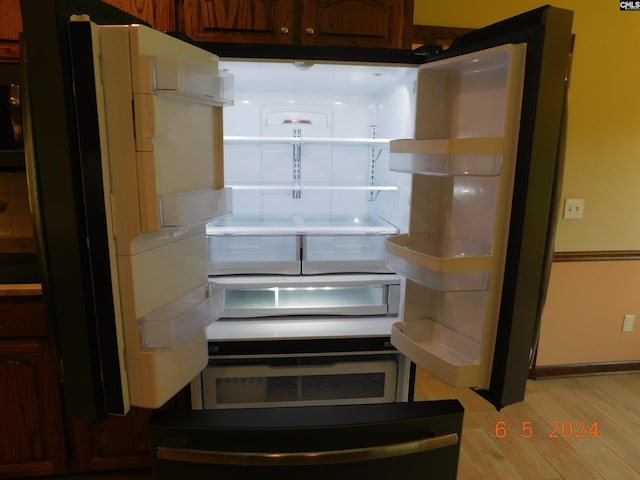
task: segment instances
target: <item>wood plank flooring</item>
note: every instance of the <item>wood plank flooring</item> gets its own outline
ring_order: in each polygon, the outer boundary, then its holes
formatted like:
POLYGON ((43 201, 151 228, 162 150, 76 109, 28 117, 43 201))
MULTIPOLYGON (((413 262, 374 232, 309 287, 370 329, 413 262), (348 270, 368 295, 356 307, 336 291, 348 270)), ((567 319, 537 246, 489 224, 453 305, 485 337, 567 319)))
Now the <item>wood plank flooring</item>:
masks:
POLYGON ((640 480, 640 372, 564 378, 529 380, 524 401, 504 408, 499 412, 490 404, 470 390, 452 388, 418 368, 415 395, 416 400, 456 398, 465 406, 465 412, 458 480, 501 480, 554 480, 558 479, 595 480, 640 480))
MULTIPOLYGON (((417 372, 415 399, 421 400, 457 398, 465 408, 465 412, 458 480, 640 480, 640 372, 551 379, 529 380, 524 401, 504 408, 499 412, 490 404, 468 389, 455 389, 441 382, 419 368, 417 372)), ((78 480, 152 480, 149 472, 121 472, 113 473, 56 477, 78 480)))

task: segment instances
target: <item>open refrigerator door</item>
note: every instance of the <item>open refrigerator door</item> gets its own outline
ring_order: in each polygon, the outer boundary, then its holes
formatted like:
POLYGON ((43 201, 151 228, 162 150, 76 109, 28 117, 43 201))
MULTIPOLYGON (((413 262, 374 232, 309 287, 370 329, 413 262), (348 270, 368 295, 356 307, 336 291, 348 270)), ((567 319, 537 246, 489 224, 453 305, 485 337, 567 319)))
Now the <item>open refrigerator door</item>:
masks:
POLYGON ((395 140, 391 144, 391 168, 414 174, 409 233, 388 239, 387 248, 387 265, 406 278, 403 319, 392 327, 392 343, 416 363, 453 386, 488 388, 500 303, 513 190, 524 77, 525 45, 506 45, 491 49, 424 65, 419 70, 415 140, 395 140))

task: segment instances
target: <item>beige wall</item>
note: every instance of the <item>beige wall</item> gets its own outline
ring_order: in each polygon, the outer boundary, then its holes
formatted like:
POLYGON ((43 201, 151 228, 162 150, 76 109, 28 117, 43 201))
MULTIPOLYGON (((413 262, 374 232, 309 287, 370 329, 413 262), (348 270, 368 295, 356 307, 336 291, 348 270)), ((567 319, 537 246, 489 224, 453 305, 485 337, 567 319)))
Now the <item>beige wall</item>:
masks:
POLYGON ((554 264, 545 309, 536 364, 540 366, 597 362, 633 361, 640 360, 640 314, 640 296, 638 292, 640 284, 640 261, 590 261, 584 262, 559 262, 554 264), (637 314, 635 329, 629 333, 622 332, 624 314, 637 314))
MULTIPOLYGON (((552 5, 574 11, 573 30, 575 42, 569 98, 569 115, 565 171, 562 198, 585 198, 585 217, 578 220, 559 219, 555 246, 557 252, 640 250, 640 148, 640 12, 620 12, 618 1, 586 0, 556 0, 552 5)), ((547 365, 640 360, 640 261, 554 263, 544 315, 537 364, 547 365), (633 333, 621 333, 623 314, 635 314, 638 318, 633 333)), ((545 4, 532 0, 506 0, 439 2, 415 0, 414 24, 477 28, 545 4)))
MULTIPOLYGON (((618 2, 611 0, 556 0, 552 5, 574 10, 573 32, 576 36, 569 99, 570 104, 565 178, 562 198, 585 198, 585 218, 580 220, 559 220, 556 242, 556 251, 625 250, 640 250, 640 108, 640 12, 620 12, 618 2)), ((422 24, 476 28, 542 5, 544 2, 529 0, 506 0, 438 2, 415 0, 414 24, 422 24)))

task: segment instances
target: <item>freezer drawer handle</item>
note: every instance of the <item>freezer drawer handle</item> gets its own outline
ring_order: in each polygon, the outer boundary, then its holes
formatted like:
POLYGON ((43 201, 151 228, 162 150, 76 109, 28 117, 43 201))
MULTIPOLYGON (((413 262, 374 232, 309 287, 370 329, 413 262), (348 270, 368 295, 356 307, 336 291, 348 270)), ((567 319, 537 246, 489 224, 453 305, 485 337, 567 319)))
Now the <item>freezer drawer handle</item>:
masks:
POLYGON ((334 464, 367 461, 425 452, 458 444, 459 438, 455 432, 446 435, 407 442, 362 448, 326 451, 304 452, 285 452, 281 453, 269 452, 229 452, 185 449, 166 447, 158 447, 156 453, 158 459, 183 462, 231 465, 272 466, 303 466, 323 464, 334 464))

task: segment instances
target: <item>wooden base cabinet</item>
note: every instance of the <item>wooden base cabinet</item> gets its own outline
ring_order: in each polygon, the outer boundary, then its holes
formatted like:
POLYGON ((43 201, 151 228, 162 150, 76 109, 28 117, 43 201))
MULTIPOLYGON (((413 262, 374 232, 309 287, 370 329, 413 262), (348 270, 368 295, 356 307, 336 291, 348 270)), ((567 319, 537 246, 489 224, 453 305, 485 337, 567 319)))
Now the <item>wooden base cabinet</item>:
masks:
POLYGON ((393 48, 411 48, 413 9, 414 0, 199 0, 183 0, 181 17, 184 24, 178 27, 194 40, 205 42, 231 42, 254 43, 393 48))
MULTIPOLYGON (((99 424, 92 424, 88 422, 72 418, 67 424, 68 436, 73 449, 70 453, 70 467, 73 472, 80 472, 151 468, 150 437, 149 420, 154 410, 132 407, 126 416, 113 416, 99 424)), ((188 386, 158 410, 191 409, 189 388, 188 386)))
POLYGON ((19 58, 19 34, 22 30, 21 12, 19 2, 19 0, 0 0, 0 62, 18 62, 19 58))
POLYGON ((55 358, 46 339, 0 340, 0 433, 0 477, 15 477, 49 475, 67 471, 67 463, 63 419, 55 358))
MULTIPOLYGON (((73 412, 65 412, 63 402, 64 386, 60 381, 57 358, 46 322, 44 302, 40 294, 24 294, 28 287, 0 285, 0 478, 39 477, 66 473, 151 468, 149 419, 153 411, 148 409, 134 408, 126 415, 109 417, 106 421, 96 424, 73 418, 73 412)), ((190 392, 187 387, 166 404, 161 409, 190 409, 190 392)), ((40 291, 40 286, 33 286, 33 291, 40 291)))

